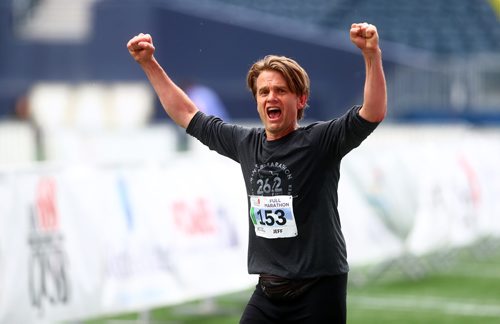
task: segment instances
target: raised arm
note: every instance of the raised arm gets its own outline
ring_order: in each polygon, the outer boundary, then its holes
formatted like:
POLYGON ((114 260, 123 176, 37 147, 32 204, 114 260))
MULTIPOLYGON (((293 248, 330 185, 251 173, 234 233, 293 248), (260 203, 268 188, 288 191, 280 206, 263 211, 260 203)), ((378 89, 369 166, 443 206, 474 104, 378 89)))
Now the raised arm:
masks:
POLYGON ((134 59, 142 68, 154 89, 164 109, 172 120, 181 127, 186 128, 191 120, 198 110, 195 105, 183 91, 172 81, 153 55, 155 50, 152 38, 149 34, 142 34, 142 33, 129 40, 127 47, 131 55, 134 59))
POLYGON ((360 116, 369 121, 374 122, 379 122, 383 120, 386 114, 387 108, 387 94, 385 77, 382 64, 382 57, 381 50, 379 46, 379 39, 377 30, 375 26, 367 23, 356 23, 351 25, 350 34, 351 40, 362 52, 364 58, 366 70, 366 76, 364 90, 364 96, 363 105, 359 112, 360 116))

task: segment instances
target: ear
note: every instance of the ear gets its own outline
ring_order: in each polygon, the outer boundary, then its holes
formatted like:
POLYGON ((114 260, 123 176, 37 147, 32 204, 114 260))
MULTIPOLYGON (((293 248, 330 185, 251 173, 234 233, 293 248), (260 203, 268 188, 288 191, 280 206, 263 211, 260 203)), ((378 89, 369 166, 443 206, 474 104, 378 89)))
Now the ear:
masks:
POLYGON ((298 109, 304 109, 306 105, 307 100, 307 96, 306 95, 302 95, 298 97, 298 109))

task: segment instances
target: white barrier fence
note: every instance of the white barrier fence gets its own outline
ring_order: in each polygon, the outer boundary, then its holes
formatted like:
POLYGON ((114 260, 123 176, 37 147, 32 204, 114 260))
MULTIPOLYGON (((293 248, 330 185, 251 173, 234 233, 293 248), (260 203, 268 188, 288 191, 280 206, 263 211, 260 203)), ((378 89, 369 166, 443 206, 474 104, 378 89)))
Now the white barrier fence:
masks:
MULTIPOLYGON (((196 148, 192 154, 185 153, 162 163, 147 163, 116 167, 77 165, 61 167, 39 166, 0 172, 0 323, 48 323, 77 320, 105 314, 138 310, 221 294, 250 287, 256 280, 246 272, 247 225, 246 196, 238 164, 196 148)), ((411 128, 381 127, 360 147, 349 154, 343 162, 339 190, 341 219, 348 247, 349 259, 352 267, 385 261, 406 254, 420 255, 446 247, 466 245, 486 236, 500 236, 500 173, 496 170, 500 164, 500 137, 498 133, 460 128, 411 128)))
POLYGON ((172 304, 247 288, 253 281, 246 272, 246 205, 244 189, 237 164, 226 161, 204 159, 202 163, 193 159, 178 158, 164 165, 116 168, 73 167, 57 169, 39 168, 0 174, 0 323, 39 323, 82 318, 103 314, 151 307, 155 305, 172 304))
MULTIPOLYGON (((357 188, 358 200, 368 204, 377 217, 401 244, 402 252, 417 255, 433 252, 440 249, 458 247, 470 244, 480 238, 491 236, 500 236, 500 176, 498 169, 500 162, 500 129, 471 129, 463 127, 445 127, 440 125, 432 127, 427 126, 415 127, 382 127, 364 143, 347 157, 343 165, 344 184, 340 184, 340 192, 348 182, 357 188)), ((341 198, 339 203, 344 224, 349 220, 349 210, 357 203, 339 193, 341 198)), ((350 233, 356 231, 357 222, 351 229, 347 229, 347 241, 351 238, 350 233)), ((367 256, 363 255, 359 261, 365 261, 367 256)), ((351 241, 351 246, 357 243, 351 241)))

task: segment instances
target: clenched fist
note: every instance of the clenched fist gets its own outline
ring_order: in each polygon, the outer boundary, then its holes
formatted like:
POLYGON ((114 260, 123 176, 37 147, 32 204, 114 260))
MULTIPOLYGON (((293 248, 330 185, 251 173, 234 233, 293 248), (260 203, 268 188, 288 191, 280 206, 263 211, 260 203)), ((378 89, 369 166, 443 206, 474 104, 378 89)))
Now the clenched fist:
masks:
POLYGON ((353 43, 360 49, 365 53, 368 53, 376 51, 379 49, 379 39, 377 29, 374 25, 366 23, 356 23, 352 24, 350 31, 350 38, 353 43))
POLYGON ((155 49, 151 35, 147 34, 140 33, 140 34, 136 36, 129 40, 127 44, 127 48, 131 56, 140 64, 152 60, 155 49))

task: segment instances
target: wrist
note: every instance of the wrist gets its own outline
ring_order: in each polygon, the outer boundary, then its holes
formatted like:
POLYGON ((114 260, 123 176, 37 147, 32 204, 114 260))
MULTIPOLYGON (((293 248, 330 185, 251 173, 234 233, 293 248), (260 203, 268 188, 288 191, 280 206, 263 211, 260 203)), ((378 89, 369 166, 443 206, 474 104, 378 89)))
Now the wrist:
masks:
POLYGON ((381 59, 382 55, 382 51, 381 51, 380 47, 377 47, 373 49, 364 49, 363 48, 362 53, 366 60, 367 59, 373 60, 374 59, 381 59))
POLYGON ((153 57, 151 57, 151 58, 139 61, 138 62, 141 67, 144 71, 148 71, 156 69, 159 65, 155 58, 153 57))

